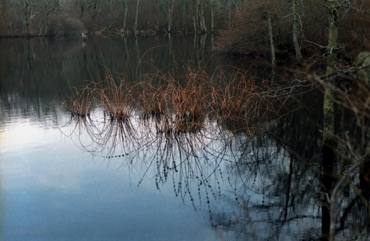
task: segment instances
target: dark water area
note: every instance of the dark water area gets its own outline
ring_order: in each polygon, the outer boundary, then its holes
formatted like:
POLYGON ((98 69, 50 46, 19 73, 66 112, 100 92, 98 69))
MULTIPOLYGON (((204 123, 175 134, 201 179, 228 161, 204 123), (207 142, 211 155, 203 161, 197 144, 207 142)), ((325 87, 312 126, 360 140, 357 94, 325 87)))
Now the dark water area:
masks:
MULTIPOLYGON (((190 131, 166 131, 163 120, 155 117, 143 118, 138 109, 133 109, 128 119, 112 121, 99 105, 92 109, 88 118, 73 115, 61 105, 75 89, 90 80, 104 79, 108 71, 115 78, 126 78, 130 83, 173 71, 181 76, 188 67, 204 70, 215 78, 220 68, 239 70, 245 68, 262 80, 267 76, 268 65, 252 67, 248 65, 242 66, 212 53, 212 39, 154 38, 107 39, 98 38, 83 42, 77 38, 29 39, 0 39, 0 240, 190 240, 195 241, 232 240, 320 240, 322 229, 322 202, 327 196, 323 193, 321 179, 322 93, 310 84, 300 83, 287 88, 291 96, 261 107, 265 108, 263 116, 253 112, 247 121, 219 118, 211 113, 204 116, 198 129, 190 131), (269 114, 271 106, 280 106, 278 114, 269 114)), ((335 240, 368 240, 368 203, 356 194, 359 171, 352 171, 350 165, 343 165, 343 174, 348 182, 342 185, 333 203, 335 240)))

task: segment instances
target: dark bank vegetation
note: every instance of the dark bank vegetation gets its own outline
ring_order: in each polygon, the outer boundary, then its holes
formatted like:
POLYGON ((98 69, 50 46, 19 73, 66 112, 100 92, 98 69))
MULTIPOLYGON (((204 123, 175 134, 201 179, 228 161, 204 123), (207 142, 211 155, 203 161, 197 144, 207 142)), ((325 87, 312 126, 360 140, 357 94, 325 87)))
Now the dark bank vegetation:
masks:
POLYGON ((370 24, 370 5, 369 1, 329 1, 315 0, 291 1, 278 0, 274 1, 246 1, 240 7, 236 9, 231 29, 221 30, 217 43, 216 49, 226 53, 237 54, 254 54, 271 55, 273 50, 277 58, 281 58, 286 59, 295 56, 299 59, 302 55, 306 58, 321 56, 326 53, 329 34, 329 19, 331 14, 329 5, 333 2, 337 2, 336 14, 338 31, 338 47, 335 51, 339 54, 346 57, 356 57, 360 52, 370 49, 370 34, 367 29, 370 24))

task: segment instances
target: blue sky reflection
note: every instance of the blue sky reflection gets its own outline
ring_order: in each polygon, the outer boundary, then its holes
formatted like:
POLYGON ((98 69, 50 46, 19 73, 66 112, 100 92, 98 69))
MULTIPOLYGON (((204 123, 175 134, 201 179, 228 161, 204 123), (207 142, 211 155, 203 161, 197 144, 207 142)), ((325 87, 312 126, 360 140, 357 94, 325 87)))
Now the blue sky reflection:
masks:
POLYGON ((125 167, 119 168, 119 161, 108 163, 106 159, 96 157, 92 158, 90 154, 80 150, 72 143, 70 139, 60 134, 58 129, 48 129, 32 124, 25 124, 19 121, 8 124, 1 134, 0 158, 1 168, 1 191, 2 205, 0 235, 1 240, 154 240, 215 240, 211 227, 207 227, 207 215, 202 212, 194 212, 193 207, 184 203, 180 198, 176 198, 173 193, 165 188, 159 191, 147 181, 137 187, 140 177, 125 167))

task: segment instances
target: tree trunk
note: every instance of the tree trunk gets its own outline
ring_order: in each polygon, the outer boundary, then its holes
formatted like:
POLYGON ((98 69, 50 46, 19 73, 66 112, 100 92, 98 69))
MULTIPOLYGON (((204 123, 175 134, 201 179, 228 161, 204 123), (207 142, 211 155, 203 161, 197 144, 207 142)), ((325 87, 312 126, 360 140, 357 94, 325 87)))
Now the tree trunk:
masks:
POLYGON ((124 13, 123 26, 123 30, 126 31, 127 26, 127 22, 128 6, 128 0, 124 0, 123 2, 124 6, 124 13))
POLYGON ((187 32, 187 0, 182 0, 182 19, 183 31, 186 32, 187 32))
MULTIPOLYGON (((335 71, 334 67, 337 60, 335 50, 337 49, 338 29, 338 22, 339 0, 331 0, 328 7, 329 13, 328 45, 328 54, 326 76, 328 76, 327 84, 325 88, 323 109, 324 113, 323 148, 322 158, 323 166, 323 182, 322 182, 324 190, 323 190, 327 197, 331 197, 331 191, 334 181, 330 176, 333 175, 334 164, 336 159, 334 149, 336 146, 336 140, 334 139, 335 131, 334 104, 334 97, 335 79, 330 77, 335 71)), ((334 226, 333 219, 335 222, 335 217, 330 217, 330 209, 332 208, 329 200, 325 199, 324 198, 322 206, 322 240, 328 240, 333 241, 334 237, 334 226)))
POLYGON ((193 19, 194 29, 195 33, 197 33, 199 28, 199 4, 200 0, 197 0, 196 3, 195 9, 195 13, 193 19))
POLYGON ((367 156, 364 161, 360 166, 360 187, 364 199, 369 200, 370 196, 370 189, 369 191, 370 183, 370 156, 367 156))
POLYGON ((200 17, 199 15, 200 25, 200 31, 203 33, 207 32, 206 21, 205 23, 204 8, 205 2, 204 0, 200 0, 200 4, 199 8, 200 7, 199 11, 200 17))
POLYGON ((227 23, 228 29, 231 29, 232 23, 231 25, 232 19, 232 9, 231 4, 232 3, 228 2, 227 18, 227 23))
POLYGON ((138 32, 138 20, 139 10, 140 0, 137 0, 136 5, 135 21, 134 23, 133 30, 135 36, 137 36, 138 32))
POLYGON ((205 4, 204 0, 197 0, 196 2, 196 6, 194 20, 194 29, 196 33, 203 33, 207 32, 207 29, 205 21, 204 12, 204 4, 205 4))
POLYGON ((271 15, 269 14, 267 14, 268 27, 269 37, 270 46, 271 54, 271 62, 273 67, 275 66, 276 62, 275 46, 273 33, 273 29, 271 15))
POLYGON ((322 218, 321 216, 322 231, 322 235, 320 240, 325 241, 329 240, 330 229, 331 221, 330 210, 331 212, 331 206, 329 200, 328 200, 332 192, 333 184, 334 181, 332 177, 333 173, 334 167, 335 154, 333 150, 335 143, 326 140, 323 145, 322 150, 322 166, 321 181, 320 179, 323 194, 324 194, 321 206, 322 218))
POLYGON ((329 2, 329 18, 328 41, 328 48, 327 71, 326 76, 328 76, 327 85, 325 89, 324 100, 324 133, 323 140, 332 139, 334 132, 334 87, 334 79, 330 78, 330 77, 336 69, 334 68, 337 58, 335 51, 337 49, 338 29, 338 22, 339 0, 333 0, 329 2))
POLYGON ((296 56, 296 58, 299 62, 302 58, 302 56, 300 46, 298 42, 298 37, 299 21, 299 17, 297 13, 297 8, 298 0, 292 0, 292 7, 293 25, 293 42, 295 50, 296 56))
POLYGON ((173 16, 174 0, 168 0, 167 3, 167 19, 168 25, 167 32, 170 33, 172 32, 172 26, 173 16))
MULTIPOLYGON (((337 48, 338 30, 339 9, 340 5, 339 0, 332 0, 330 1, 329 2, 329 24, 328 43, 328 49, 329 57, 335 57, 334 52, 337 48)), ((336 58, 330 60, 334 61, 336 58)))
POLYGON ((210 1, 211 7, 210 5, 211 9, 211 31, 213 34, 214 30, 214 0, 212 0, 210 1))
POLYGON ((84 15, 84 10, 85 10, 83 5, 81 3, 80 8, 80 20, 82 20, 84 15))
POLYGON ((32 7, 30 5, 29 0, 25 0, 24 5, 24 15, 25 19, 24 20, 25 26, 25 30, 26 36, 29 36, 30 34, 30 26, 32 19, 32 7))

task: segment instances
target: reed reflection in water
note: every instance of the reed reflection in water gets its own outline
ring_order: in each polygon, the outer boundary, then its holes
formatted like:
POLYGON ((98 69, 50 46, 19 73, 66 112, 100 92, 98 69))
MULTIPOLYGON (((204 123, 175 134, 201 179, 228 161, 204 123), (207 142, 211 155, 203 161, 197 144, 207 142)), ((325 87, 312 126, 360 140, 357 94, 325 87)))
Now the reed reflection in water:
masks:
MULTIPOLYGON (((208 49, 194 50, 193 41, 187 42, 182 38, 173 41, 173 45, 154 39, 90 39, 85 48, 81 48, 81 40, 61 39, 1 40, 1 129, 11 129, 14 121, 50 127, 51 118, 82 149, 105 159, 109 163, 120 163, 120 167, 139 173, 138 184, 170 189, 185 202, 192 203, 196 210, 208 210, 210 225, 219 232, 221 240, 319 240, 322 222, 321 203, 328 196, 322 195, 320 171, 322 162, 320 141, 322 126, 322 93, 310 83, 296 82, 271 83, 263 77, 256 78, 234 67, 235 72, 221 71, 228 66, 217 67, 218 57, 209 57, 208 49), (100 82, 90 82, 75 89, 70 99, 65 98, 71 87, 79 86, 82 80, 94 79, 96 71, 104 80, 100 82), (61 110, 54 104, 66 99, 61 110), (188 69, 184 63, 193 62, 196 67, 188 69), (110 68, 112 75, 100 75, 110 68), (64 122, 66 113, 70 120, 64 122)), ((339 156, 333 173, 328 175, 336 187, 331 199, 335 237, 339 240, 367 240, 369 227, 368 178, 368 100, 368 85, 364 83, 359 92, 343 93, 336 89, 339 103, 350 113, 352 109, 361 110, 355 115, 346 113, 338 138, 340 145, 335 150, 339 156)), ((54 156, 73 161, 67 168, 75 169, 75 159, 86 153, 74 152, 74 159, 65 152, 66 148, 56 155, 49 150, 64 145, 57 141, 60 137, 48 137, 49 129, 40 145, 30 145, 45 153, 41 167, 55 171, 65 164, 63 159, 57 166, 54 156)), ((18 146, 11 155, 2 155, 2 160, 9 159, 8 163, 27 166, 19 157, 27 159, 35 153, 29 148, 18 146)), ((23 177, 14 174, 12 181, 5 181, 12 169, 5 167, 2 182, 4 187, 18 180, 30 183, 27 171, 23 177)), ((269 76, 270 65, 248 70, 258 76, 269 76)), ((90 199, 100 195, 92 183, 89 187, 90 199)), ((29 164, 38 162, 40 156, 37 151, 29 164)), ((37 167, 34 171, 35 176, 47 172, 37 167)), ((61 210, 42 209, 52 215, 61 210)), ((28 207, 31 203, 22 198, 24 207, 28 207)), ((101 227, 102 238, 108 232, 101 227)), ((37 192, 23 188, 37 197, 37 192)), ((47 231, 54 221, 44 226, 47 231)), ((95 183, 99 183, 101 179, 93 177, 95 183)), ((30 143, 37 141, 32 134, 30 143)), ((298 78, 289 75, 285 80, 298 78)), ((98 211, 92 218, 101 217, 98 211)), ((72 204, 69 213, 75 213, 72 204)), ((63 220, 64 214, 55 216, 63 220)), ((95 173, 103 173, 102 167, 95 173)), ((67 196, 72 201, 76 196, 67 196)), ((109 214, 116 211, 108 208, 109 214)), ((57 237, 64 237, 65 231, 57 237)), ((36 210, 28 213, 34 215, 36 210)))
MULTIPOLYGON (((202 209, 208 210, 210 225, 222 235, 227 235, 228 240, 236 240, 252 237, 257 240, 270 240, 280 236, 285 240, 294 240, 298 237, 311 237, 310 230, 319 231, 319 201, 310 202, 314 197, 315 190, 302 197, 301 203, 291 200, 293 189, 302 190, 316 182, 317 174, 314 170, 305 172, 297 179, 292 178, 293 173, 298 165, 285 147, 281 146, 269 135, 278 122, 287 114, 285 109, 289 105, 297 109, 303 108, 301 102, 292 96, 292 86, 272 88, 259 79, 248 78, 239 71, 230 82, 213 81, 202 71, 187 69, 187 82, 176 81, 171 74, 156 80, 156 76, 134 84, 128 82, 123 79, 115 82, 109 74, 104 82, 91 84, 83 87, 63 105, 73 113, 67 125, 76 125, 75 133, 88 133, 91 138, 88 142, 80 143, 80 147, 89 152, 110 159, 119 159, 124 167, 140 171, 141 179, 137 182, 139 186, 144 179, 153 178, 153 184, 159 190, 165 186, 171 185, 175 195, 192 204, 195 210, 202 209), (79 105, 70 105, 76 101, 92 103, 88 109, 79 105), (88 98, 81 98, 81 94, 88 98)), ((74 139, 80 136, 69 133, 74 139)))

